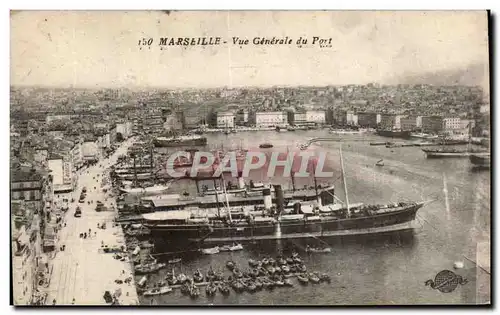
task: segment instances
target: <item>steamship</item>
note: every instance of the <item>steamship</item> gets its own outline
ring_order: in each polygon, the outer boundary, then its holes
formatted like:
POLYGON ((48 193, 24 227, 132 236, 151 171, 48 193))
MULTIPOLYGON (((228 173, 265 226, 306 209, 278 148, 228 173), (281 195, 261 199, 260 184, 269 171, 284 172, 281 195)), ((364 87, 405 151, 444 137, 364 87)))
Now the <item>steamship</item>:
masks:
POLYGON ((205 146, 207 143, 207 138, 203 136, 194 134, 196 135, 189 135, 169 137, 158 137, 153 140, 154 145, 157 147, 169 147, 192 146, 205 146))
MULTIPOLYGON (((280 185, 274 185, 274 201, 269 187, 262 190, 262 205, 244 206, 230 206, 227 193, 219 197, 223 200, 224 206, 215 208, 186 208, 181 210, 159 211, 142 215, 143 225, 151 230, 153 234, 178 245, 187 243, 211 242, 220 243, 234 241, 257 240, 271 240, 316 237, 327 237, 389 233, 397 231, 408 231, 415 228, 414 222, 417 211, 426 203, 422 202, 404 202, 380 205, 349 204, 346 184, 344 180, 345 202, 340 202, 332 191, 324 191, 313 201, 307 201, 287 199, 280 185)), ((344 179, 343 162, 341 157, 342 174, 344 179)))

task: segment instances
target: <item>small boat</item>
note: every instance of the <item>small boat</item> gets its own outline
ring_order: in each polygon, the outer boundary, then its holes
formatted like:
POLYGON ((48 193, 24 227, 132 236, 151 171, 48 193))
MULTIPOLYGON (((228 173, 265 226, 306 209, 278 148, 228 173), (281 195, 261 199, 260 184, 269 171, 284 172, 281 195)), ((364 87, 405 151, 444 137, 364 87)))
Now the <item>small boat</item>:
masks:
POLYGON ((269 265, 269 266, 266 267, 266 271, 271 275, 273 275, 276 271, 277 270, 273 267, 269 265))
POLYGON ((230 294, 230 292, 229 288, 226 283, 221 283, 219 286, 219 290, 222 294, 226 296, 230 294))
POLYGON ((302 262, 301 258, 297 257, 294 257, 293 260, 293 262, 297 264, 301 264, 302 262))
POLYGON ((143 293, 143 296, 154 296, 166 294, 172 292, 172 288, 168 286, 163 286, 163 287, 151 289, 152 290, 148 290, 143 293))
POLYGON ((216 294, 217 290, 217 286, 212 282, 210 282, 206 287, 205 289, 207 297, 208 296, 214 296, 216 294))
POLYGON ((152 273, 157 271, 165 267, 166 265, 167 264, 159 263, 157 264, 153 264, 140 266, 136 266, 135 270, 136 274, 143 274, 152 273))
POLYGON ((289 279, 284 279, 284 286, 293 287, 293 282, 289 279))
POLYGON ((241 281, 237 280, 235 281, 233 281, 232 284, 233 289, 237 292, 242 292, 245 288, 244 284, 241 281))
POLYGON ((221 252, 227 252, 231 250, 231 246, 229 245, 224 245, 220 247, 219 250, 221 252))
POLYGON ((320 278, 314 273, 309 273, 308 277, 310 282, 315 284, 320 282, 320 278))
POLYGON ((269 264, 274 266, 276 263, 275 259, 271 258, 269 258, 269 264))
POLYGON ((257 269, 252 269, 251 273, 251 277, 253 278, 257 278, 260 274, 259 270, 257 269))
POLYGON ((309 282, 309 278, 308 276, 303 274, 299 274, 297 277, 298 281, 302 284, 307 284, 309 282))
POLYGON ((251 259, 249 259, 248 262, 249 266, 254 268, 258 266, 259 263, 255 260, 251 259))
POLYGON ((285 286, 285 285, 284 281, 280 278, 277 278, 274 282, 276 286, 281 287, 285 286))
POLYGON ((247 291, 252 293, 257 291, 257 288, 253 281, 247 281, 245 287, 247 291))
POLYGON ((206 255, 210 255, 219 253, 220 252, 219 247, 215 247, 211 248, 201 249, 201 252, 206 255))
POLYGON ((330 283, 331 281, 331 279, 329 275, 325 274, 321 274, 320 277, 319 276, 321 282, 323 282, 330 283))
POLYGON ((297 271, 302 272, 303 272, 303 273, 307 271, 307 270, 306 266, 302 264, 303 265, 297 265, 297 271))
POLYGON ((384 166, 384 161, 382 160, 378 160, 380 161, 377 161, 375 165, 378 166, 384 166))
POLYGON ((314 248, 307 246, 306 248, 306 252, 311 253, 329 253, 331 252, 331 248, 327 247, 323 248, 314 248))
POLYGON ((182 294, 187 295, 190 293, 190 285, 186 283, 184 283, 181 287, 180 289, 182 294))
POLYGON ((298 269, 296 265, 290 265, 289 269, 290 267, 290 272, 294 273, 297 272, 298 269))
POLYGON ((282 271, 281 267, 277 266, 273 268, 275 268, 275 273, 276 273, 280 274, 282 271))
POLYGON ((174 258, 176 259, 169 260, 168 263, 171 264, 175 264, 180 262, 183 260, 180 258, 174 258))
POLYGON ((178 280, 174 277, 169 278, 167 279, 167 283, 171 286, 178 284, 178 280))
POLYGON ((281 267, 281 271, 286 274, 290 272, 290 267, 286 265, 282 265, 281 267))
POLYGON ((137 285, 140 287, 144 286, 146 284, 147 280, 147 275, 144 276, 138 281, 137 285))
POLYGON ((262 261, 262 265, 265 266, 269 265, 269 260, 266 258, 265 257, 262 261))
POLYGON ((193 278, 194 282, 198 283, 203 282, 204 278, 203 274, 201 273, 199 269, 194 273, 193 278))
POLYGON ((276 262, 278 263, 276 264, 283 266, 283 265, 287 265, 287 263, 285 259, 282 257, 278 257, 280 258, 277 258, 276 262))
POLYGON ((197 286, 193 285, 192 285, 190 289, 189 294, 191 298, 197 298, 200 294, 199 288, 197 286))
POLYGON ((260 148, 265 149, 269 148, 273 148, 273 145, 269 143, 262 143, 264 144, 260 144, 259 147, 260 148))
POLYGON ((232 272, 234 273, 232 274, 236 277, 234 278, 241 278, 243 277, 243 273, 237 268, 234 268, 232 272))
POLYGON ((254 285, 255 285, 257 290, 261 290, 263 286, 262 282, 261 282, 257 279, 255 280, 254 281, 254 285))
POLYGON ((232 261, 227 261, 226 263, 226 267, 231 271, 233 271, 234 270, 236 266, 234 262, 232 261))
POLYGON ((187 280, 187 276, 185 274, 181 273, 177 276, 177 281, 182 284, 186 282, 187 280))
POLYGON ((212 266, 210 266, 210 268, 207 273, 206 279, 208 280, 206 281, 211 281, 215 280, 215 276, 216 277, 215 273, 212 268, 212 266))
POLYGON ((230 251, 238 251, 243 250, 243 246, 240 244, 234 244, 234 245, 230 247, 230 251))

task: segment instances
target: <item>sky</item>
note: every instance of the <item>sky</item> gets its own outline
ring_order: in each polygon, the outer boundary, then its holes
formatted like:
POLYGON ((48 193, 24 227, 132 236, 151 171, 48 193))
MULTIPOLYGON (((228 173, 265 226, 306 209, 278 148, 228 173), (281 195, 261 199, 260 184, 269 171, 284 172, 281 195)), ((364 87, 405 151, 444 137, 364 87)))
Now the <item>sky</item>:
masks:
POLYGON ((479 85, 488 90, 488 46, 487 15, 485 11, 398 11, 208 11, 175 11, 168 13, 161 11, 24 11, 11 13, 11 86, 32 86, 110 88, 156 87, 183 88, 262 86, 331 85, 378 83, 386 84, 409 83, 429 83, 479 85), (332 46, 322 48, 309 44, 301 48, 296 45, 281 46, 231 45, 232 36, 251 40, 255 37, 289 37, 295 41, 301 36, 310 40, 313 36, 332 39, 332 46), (220 46, 202 47, 198 46, 170 47, 161 51, 157 45, 160 37, 200 37, 205 36, 221 37, 228 42, 220 46), (138 41, 143 38, 154 38, 152 49, 139 49, 138 41))

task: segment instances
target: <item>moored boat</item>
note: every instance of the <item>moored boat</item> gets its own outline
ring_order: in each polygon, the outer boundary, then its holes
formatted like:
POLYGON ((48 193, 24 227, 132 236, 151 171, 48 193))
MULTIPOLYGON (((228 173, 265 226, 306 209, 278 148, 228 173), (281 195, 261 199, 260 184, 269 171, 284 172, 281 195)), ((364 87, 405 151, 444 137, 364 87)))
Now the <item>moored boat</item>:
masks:
POLYGON ((210 255, 217 254, 220 252, 219 247, 215 247, 211 248, 201 249, 201 252, 206 255, 210 255))
POLYGON ((302 284, 307 284, 309 282, 309 278, 308 276, 303 274, 301 274, 297 275, 297 277, 298 281, 302 284))
POLYGON ((171 287, 167 286, 163 286, 159 288, 154 288, 146 291, 142 294, 145 296, 154 296, 166 294, 172 292, 173 290, 171 287))
POLYGON ((161 185, 155 185, 148 187, 123 188, 119 188, 119 190, 123 193, 125 193, 131 195, 140 195, 144 196, 151 195, 158 195, 163 194, 168 191, 168 190, 170 186, 170 181, 169 183, 161 185))
POLYGON ((491 157, 490 154, 486 155, 477 155, 473 154, 469 156, 469 159, 472 164, 477 167, 486 168, 490 168, 491 161, 491 157))
POLYGON ((195 135, 178 136, 172 137, 158 137, 153 140, 154 145, 157 147, 168 147, 191 146, 205 146, 207 143, 207 138, 203 136, 195 134, 195 135))

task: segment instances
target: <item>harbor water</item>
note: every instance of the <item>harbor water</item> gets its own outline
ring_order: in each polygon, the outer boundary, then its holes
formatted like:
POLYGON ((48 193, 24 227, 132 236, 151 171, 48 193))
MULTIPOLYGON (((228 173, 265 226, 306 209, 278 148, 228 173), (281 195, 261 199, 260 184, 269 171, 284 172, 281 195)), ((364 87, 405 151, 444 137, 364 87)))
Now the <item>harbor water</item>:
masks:
MULTIPOLYGON (((323 239, 283 240, 275 242, 245 243, 243 251, 213 255, 176 254, 155 256, 161 261, 182 257, 182 262, 151 276, 150 282, 163 280, 167 271, 174 267, 176 273, 192 274, 199 268, 205 275, 210 266, 222 270, 227 260, 233 260, 244 270, 248 269, 248 260, 277 255, 281 250, 285 255, 294 250, 299 252, 309 270, 328 273, 332 279, 331 283, 302 286, 296 281, 293 288, 276 288, 270 292, 265 290, 251 294, 231 292, 229 296, 206 297, 204 292, 195 300, 181 294, 178 290, 166 295, 154 297, 154 304, 240 304, 289 305, 294 304, 323 305, 424 304, 480 304, 490 300, 490 170, 475 171, 468 159, 427 159, 419 147, 388 148, 381 146, 370 146, 369 142, 391 140, 373 135, 330 135, 326 129, 277 133, 273 131, 207 135, 209 146, 214 147, 223 145, 224 149, 255 148, 262 142, 272 143, 274 151, 298 150, 298 146, 315 137, 341 138, 346 184, 350 203, 381 204, 402 201, 432 201, 417 212, 418 228, 411 234, 343 239, 323 239), (439 271, 452 270, 469 281, 450 293, 443 293, 424 284, 435 277, 439 271), (306 245, 332 247, 332 253, 306 254, 303 250, 306 245), (454 261, 464 261, 464 269, 453 270, 454 261), (384 166, 375 166, 378 160, 384 160, 384 166)), ((325 170, 333 171, 334 176, 330 178, 319 178, 318 183, 333 183, 340 199, 344 200, 344 190, 341 178, 339 151, 340 142, 320 141, 311 145, 308 150, 326 152, 327 160, 325 170)), ((183 179, 172 185, 172 193, 187 191, 195 193, 194 183, 183 179)), ((282 184, 287 189, 290 185, 290 177, 273 176, 272 182, 282 184)), ((254 181, 271 181, 263 171, 251 175, 254 181)), ((313 185, 313 178, 298 178, 296 186, 313 185)), ((141 297, 141 304, 151 304, 152 297, 141 297)), ((157 240, 156 252, 162 252, 162 240, 157 240)), ((237 181, 226 174, 228 180, 237 181)))

